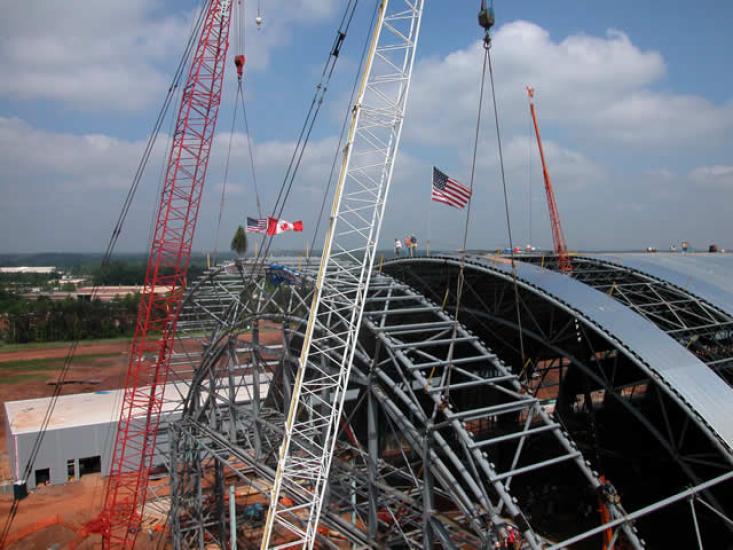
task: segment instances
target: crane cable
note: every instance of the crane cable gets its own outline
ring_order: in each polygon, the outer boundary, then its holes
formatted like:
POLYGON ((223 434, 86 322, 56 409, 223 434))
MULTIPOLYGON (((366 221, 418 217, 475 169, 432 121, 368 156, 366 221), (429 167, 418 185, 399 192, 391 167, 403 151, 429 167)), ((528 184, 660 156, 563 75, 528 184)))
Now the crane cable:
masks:
POLYGON ((253 187, 255 192, 256 204, 259 218, 262 218, 262 209, 255 168, 255 160, 252 135, 248 121, 246 106, 244 100, 244 95, 242 86, 240 82, 240 91, 239 95, 242 108, 244 126, 246 135, 249 155, 251 175, 253 183, 253 187))
MULTIPOLYGON (((241 106, 245 133, 247 141, 250 169, 255 193, 258 217, 262 219, 262 210, 256 175, 253 145, 244 99, 244 87, 242 75, 238 75, 232 120, 228 143, 223 182, 218 214, 212 263, 216 264, 220 231, 225 203, 230 167, 230 162, 234 135, 239 107, 241 106)), ((245 22, 245 5, 239 0, 237 17, 235 17, 236 24, 237 46, 242 55, 246 55, 245 22)))
POLYGON ((499 159, 506 219, 510 252, 512 279, 514 290, 514 295, 515 309, 519 334, 520 354, 521 358, 520 381, 529 366, 529 362, 526 357, 524 342, 522 321, 520 305, 518 280, 512 232, 507 186, 500 127, 491 54, 491 40, 487 33, 484 43, 489 70, 489 74, 492 96, 499 159))
MULTIPOLYGON (((164 122, 169 108, 177 92, 179 84, 189 60, 195 44, 195 39, 203 22, 206 9, 202 9, 194 24, 193 29, 175 72, 149 137, 116 221, 100 264, 100 271, 104 270, 109 264, 134 198, 141 182, 161 128, 164 122)), ((30 475, 39 452, 49 424, 73 361, 79 344, 78 335, 71 343, 68 350, 54 386, 54 390, 43 417, 41 424, 22 474, 21 480, 27 480, 30 475)), ((20 499, 14 498, 0 536, 0 548, 5 547, 8 536, 19 507, 20 499)), ((91 299, 95 298, 100 282, 96 282, 92 288, 91 299)))
MULTIPOLYGON (((344 42, 352 22, 359 0, 348 0, 332 46, 322 71, 321 76, 304 121, 273 207, 271 217, 279 218, 283 212, 291 191, 311 135, 325 98, 326 93, 344 42)), ((266 261, 272 241, 271 236, 264 235, 263 244, 258 250, 253 263, 251 274, 252 279, 266 261)))
MULTIPOLYGON (((441 403, 448 401, 450 392, 450 380, 452 371, 455 346, 455 342, 460 323, 459 316, 465 285, 465 270, 467 241, 471 215, 471 211, 478 153, 485 87, 488 51, 486 47, 486 53, 483 58, 479 97, 473 144, 472 162, 469 186, 471 197, 467 204, 464 225, 464 231, 459 272, 456 284, 456 293, 451 340, 446 358, 447 366, 443 371, 439 386, 447 389, 441 396, 441 403)), ((440 409, 437 403, 433 410, 431 421, 434 421, 436 416, 440 409)), ((448 288, 446 288, 446 296, 444 300, 444 307, 448 297, 448 288)), ((429 380, 433 379, 431 373, 429 380)))
MULTIPOLYGON (((309 250, 313 251, 323 218, 327 199, 329 195, 334 179, 335 171, 338 160, 342 152, 342 145, 352 110, 353 101, 355 96, 360 76, 359 71, 355 75, 349 100, 347 104, 347 109, 343 120, 335 153, 334 154, 327 184, 324 190, 318 216, 317 216, 309 250)), ((361 55, 359 66, 363 66, 373 28, 376 18, 377 10, 373 10, 369 27, 369 31, 366 36, 361 55)), ((305 267, 307 269, 310 263, 311 254, 307 254, 305 267)))

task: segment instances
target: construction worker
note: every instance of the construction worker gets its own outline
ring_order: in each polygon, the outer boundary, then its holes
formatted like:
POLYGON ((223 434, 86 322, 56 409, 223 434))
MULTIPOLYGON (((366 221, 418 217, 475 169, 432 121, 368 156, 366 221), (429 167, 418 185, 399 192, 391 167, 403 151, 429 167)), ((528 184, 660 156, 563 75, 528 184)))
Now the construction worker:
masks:
POLYGON ((408 235, 405 239, 405 245, 408 249, 409 255, 412 259, 416 254, 417 244, 417 238, 413 235, 408 235))
POLYGON ((403 248, 401 240, 397 237, 394 242, 394 252, 396 257, 400 257, 401 255, 402 248, 403 248))

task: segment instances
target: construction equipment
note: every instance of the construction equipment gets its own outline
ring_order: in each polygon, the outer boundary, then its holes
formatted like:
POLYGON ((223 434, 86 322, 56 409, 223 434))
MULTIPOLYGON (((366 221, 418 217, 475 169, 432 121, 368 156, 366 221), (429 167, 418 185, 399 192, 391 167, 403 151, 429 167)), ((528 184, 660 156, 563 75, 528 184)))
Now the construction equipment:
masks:
POLYGON ((105 496, 104 508, 96 523, 96 530, 101 531, 105 547, 132 547, 138 531, 152 464, 170 358, 173 349, 178 315, 182 300, 203 187, 221 99, 223 74, 228 47, 232 0, 210 0, 204 8, 206 12, 184 86, 161 195, 131 350, 121 413, 105 496), (156 292, 161 286, 173 289, 165 294, 156 292))
POLYGON ((535 91, 533 87, 527 85, 527 91, 531 115, 539 150, 543 173, 554 247, 554 251, 557 257, 559 269, 564 272, 568 272, 572 271, 572 265, 569 257, 564 235, 562 229, 552 183, 546 162, 538 124, 534 99, 534 95, 535 91))
POLYGON ((300 358, 300 366, 294 385, 261 547, 268 548, 275 537, 284 542, 276 548, 314 548, 334 449, 363 312, 400 137, 423 9, 424 0, 383 0, 379 3, 374 27, 351 117, 351 122, 333 201, 333 205, 300 358), (295 491, 305 495, 304 500, 297 504, 283 495, 284 490, 295 491))

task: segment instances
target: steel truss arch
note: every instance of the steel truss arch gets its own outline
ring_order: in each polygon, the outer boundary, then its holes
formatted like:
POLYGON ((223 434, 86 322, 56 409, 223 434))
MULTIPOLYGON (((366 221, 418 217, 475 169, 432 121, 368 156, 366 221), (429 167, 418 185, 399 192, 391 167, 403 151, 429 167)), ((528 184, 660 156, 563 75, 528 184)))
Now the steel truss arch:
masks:
MULTIPOLYGON (((534 353, 535 368, 527 369, 525 383, 539 395, 549 396, 552 384, 558 387, 556 414, 571 416, 578 404, 571 400, 579 393, 583 408, 606 394, 639 420, 649 434, 667 448, 667 453, 685 474, 684 478, 670 481, 667 491, 701 483, 731 469, 731 453, 729 445, 704 421, 704 411, 697 412, 686 399, 685 393, 644 363, 653 357, 630 346, 593 317, 603 301, 594 302, 591 314, 567 300, 568 288, 578 284, 567 277, 542 271, 535 266, 520 266, 518 282, 522 293, 522 318, 530 356, 534 353), (593 374, 590 388, 578 387, 579 377, 546 384, 554 376, 565 376, 571 364, 576 373, 583 371, 581 378, 593 374), (702 448, 701 439, 707 441, 705 455, 691 453, 692 442, 702 448), (657 407, 652 414, 651 403, 657 407)), ((507 358, 514 356, 514 365, 520 365, 517 336, 519 332, 516 322, 511 291, 511 272, 503 260, 470 256, 467 260, 466 306, 461 313, 463 322, 507 358)), ((446 297, 446 290, 454 287, 454 279, 460 264, 460 255, 399 260, 385 263, 384 270, 399 279, 407 282, 434 299, 444 300, 451 307, 453 296, 446 297)), ((598 444, 567 426, 578 444, 598 468, 594 448, 598 444)), ((718 491, 713 494, 708 492, 705 496, 721 510, 731 512, 731 499, 718 491)), ((632 506, 648 504, 651 495, 635 495, 621 484, 620 492, 632 506)), ((729 391, 721 379, 712 376, 713 383, 723 387, 722 392, 729 391)), ((706 372, 701 363, 697 371, 706 372)), ((582 430, 591 431, 587 424, 582 430)))
MULTIPOLYGON (((535 530, 511 489, 522 485, 524 478, 548 479, 554 471, 571 469, 588 502, 595 502, 600 483, 573 443, 533 397, 522 394, 518 379, 476 336, 459 325, 454 343, 457 354, 450 365, 440 359, 450 344, 454 321, 437 306, 402 283, 375 274, 366 303, 365 324, 356 353, 356 361, 334 467, 323 523, 324 529, 341 535, 358 547, 367 547, 372 540, 388 546, 429 547, 438 542, 444 547, 487 546, 509 525, 519 527, 531 548, 547 545, 549 533, 535 530), (353 514, 354 522, 343 522, 344 510, 353 514), (441 512, 448 501, 455 513, 441 512), (482 423, 496 429, 481 432, 482 423)), ((226 485, 249 485, 265 495, 273 479, 275 462, 296 364, 294 357, 303 335, 304 309, 313 287, 306 285, 272 287, 258 282, 257 289, 287 296, 274 311, 269 295, 257 300, 237 298, 209 272, 195 288, 206 295, 213 288, 222 296, 221 309, 240 309, 235 317, 220 314, 209 305, 202 318, 231 319, 223 326, 214 327, 192 381, 181 418, 171 424, 171 520, 176 549, 227 539, 226 485), (281 357, 265 366, 255 349, 256 324, 279 318, 283 321, 281 357), (252 332, 252 358, 237 352, 243 332, 252 332), (258 391, 252 388, 256 372, 269 386, 257 404, 258 391), (240 388, 242 399, 232 398, 232 386, 240 388), (232 375, 247 378, 238 386, 231 382, 232 375), (267 303, 270 311, 256 308, 267 303)), ((230 266, 216 272, 241 290, 237 268, 230 266)), ((286 493, 296 504, 304 497, 296 487, 285 486, 286 493)), ((252 542, 259 534, 256 529, 238 533, 252 542)), ((621 522, 627 540, 637 541, 629 526, 621 522)), ((247 524, 240 509, 236 521, 247 524)), ((321 543, 328 545, 328 537, 320 534, 321 543)), ((190 298, 191 305, 202 300, 190 298)))

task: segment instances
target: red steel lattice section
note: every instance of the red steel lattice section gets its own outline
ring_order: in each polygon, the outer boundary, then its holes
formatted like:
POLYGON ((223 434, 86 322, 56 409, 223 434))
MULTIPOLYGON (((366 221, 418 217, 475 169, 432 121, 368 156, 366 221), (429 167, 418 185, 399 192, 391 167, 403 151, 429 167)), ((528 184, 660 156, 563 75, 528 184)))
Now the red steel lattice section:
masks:
POLYGON ((181 305, 201 197, 222 94, 222 82, 229 41, 231 0, 211 0, 207 7, 198 42, 183 91, 161 196, 131 350, 121 413, 102 515, 100 521, 105 547, 132 547, 138 529, 154 455, 160 416, 176 330, 178 312, 181 305), (160 293, 161 288, 171 292, 160 293))

